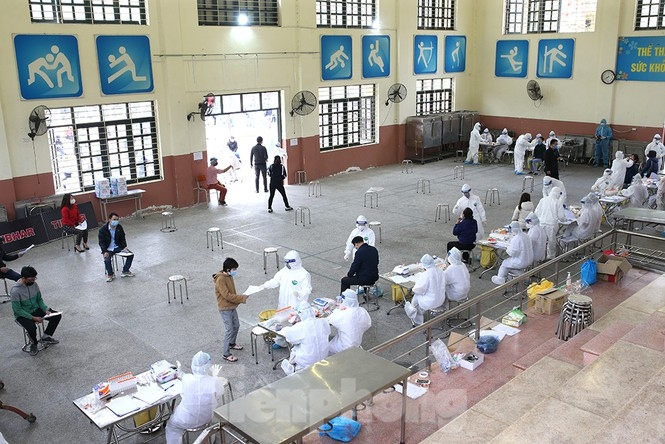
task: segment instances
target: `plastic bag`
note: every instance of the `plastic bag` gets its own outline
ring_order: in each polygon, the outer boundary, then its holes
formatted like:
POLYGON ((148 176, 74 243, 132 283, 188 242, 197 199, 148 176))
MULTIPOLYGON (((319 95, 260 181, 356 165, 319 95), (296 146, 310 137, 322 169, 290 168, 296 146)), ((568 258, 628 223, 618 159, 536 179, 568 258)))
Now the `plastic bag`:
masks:
POLYGON ((546 279, 543 279, 539 282, 530 284, 527 288, 527 294, 529 298, 534 298, 536 294, 542 291, 553 287, 554 283, 546 279))
POLYGON ((580 279, 582 283, 588 286, 596 283, 597 279, 597 261, 593 260, 594 259, 589 259, 582 264, 581 267, 580 279))
POLYGON ((495 264, 497 257, 495 249, 487 246, 481 245, 480 248, 481 253, 480 256, 480 264, 482 268, 487 269, 491 268, 495 264))
POLYGON ((431 350, 437 361, 441 366, 442 370, 447 373, 452 369, 457 368, 458 366, 457 362, 453 360, 452 356, 445 343, 440 339, 438 339, 431 344, 431 350))
POLYGON ((349 442, 357 436, 361 428, 361 424, 358 422, 352 419, 341 416, 330 419, 327 423, 319 427, 319 436, 327 436, 335 440, 343 442, 349 442))
POLYGON ((486 336, 482 336, 477 342, 477 346, 478 350, 484 354, 492 353, 496 351, 500 340, 495 336, 490 335, 486 336))

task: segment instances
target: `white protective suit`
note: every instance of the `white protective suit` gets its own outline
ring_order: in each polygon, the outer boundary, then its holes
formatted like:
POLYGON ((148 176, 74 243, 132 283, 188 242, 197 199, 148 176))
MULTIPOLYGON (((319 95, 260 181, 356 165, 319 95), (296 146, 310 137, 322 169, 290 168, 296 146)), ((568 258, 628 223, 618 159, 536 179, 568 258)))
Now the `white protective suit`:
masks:
POLYGON ((648 199, 648 190, 642 181, 641 176, 638 174, 633 177, 631 184, 629 187, 621 191, 622 195, 630 199, 630 207, 641 208, 645 207, 648 199))
POLYGON ((422 324, 424 321, 424 314, 427 310, 440 307, 445 303, 446 285, 446 281, 444 271, 435 266, 434 258, 426 253, 421 259, 421 265, 426 269, 416 279, 415 285, 412 290, 414 295, 411 301, 405 303, 405 311, 414 324, 422 324))
POLYGON ((656 151, 656 157, 659 163, 659 171, 663 169, 663 159, 665 156, 665 147, 662 143, 661 136, 662 135, 656 134, 651 142, 646 146, 645 151, 645 157, 647 157, 650 150, 656 151))
POLYGON ((486 128, 481 135, 481 140, 485 143, 491 143, 493 142, 493 138, 488 128, 486 128))
POLYGON ((466 159, 464 163, 468 164, 472 163, 479 164, 478 157, 479 145, 481 141, 481 136, 480 132, 481 124, 477 122, 474 126, 470 134, 468 154, 466 159))
POLYGON ((281 332, 289 343, 293 345, 289 359, 282 361, 281 367, 287 375, 303 369, 327 357, 329 348, 328 339, 330 332, 330 326, 327 320, 322 318, 316 318, 313 310, 308 302, 302 301, 297 308, 301 321, 290 327, 283 328, 281 332))
POLYGON ((598 196, 597 196, 591 192, 588 196, 591 207, 592 208, 600 221, 602 222, 602 217, 604 216, 604 212, 602 206, 600 205, 598 196))
POLYGON ((311 280, 310 274, 302 265, 301 259, 298 252, 291 250, 284 256, 285 266, 275 274, 273 278, 265 282, 261 287, 268 288, 275 288, 279 286, 279 296, 277 309, 281 309, 288 306, 295 308, 302 301, 307 301, 312 291, 311 280))
POLYGON ((593 199, 588 195, 581 199, 582 207, 579 215, 577 219, 577 225, 573 230, 572 235, 577 239, 581 241, 590 239, 595 236, 600 227, 601 219, 594 209, 593 206, 593 199))
POLYGON ((463 196, 459 198, 452 210, 452 212, 457 218, 462 217, 463 210, 468 207, 472 209, 474 218, 478 223, 478 231, 476 237, 477 240, 484 238, 484 225, 487 221, 485 211, 480 198, 476 195, 471 193, 471 188, 468 184, 464 184, 461 189, 463 196))
POLYGON ((211 358, 209 354, 200 351, 192 359, 192 374, 185 374, 182 378, 181 400, 168 421, 165 432, 167 444, 182 444, 182 437, 185 430, 189 428, 199 427, 213 420, 213 410, 220 405, 224 391, 224 380, 218 376, 221 366, 215 366, 212 376, 208 374, 211 367, 211 358))
POLYGON ((559 140, 554 131, 550 131, 549 134, 549 136, 545 142, 545 146, 548 147, 550 146, 550 142, 553 140, 557 140, 558 143, 559 141, 559 140))
POLYGON ((504 128, 501 134, 496 138, 497 145, 494 149, 493 153, 496 160, 494 161, 498 162, 502 156, 508 149, 513 142, 513 138, 508 135, 508 129, 504 128))
POLYGON ((462 255, 459 249, 453 247, 448 254, 447 260, 449 264, 444 272, 445 276, 446 292, 444 305, 447 311, 449 300, 456 301, 463 301, 467 299, 470 288, 470 275, 467 266, 462 263, 462 255))
POLYGON ((561 190, 557 187, 553 187, 548 196, 541 199, 536 208, 535 213, 538 217, 541 225, 547 237, 547 252, 546 256, 547 260, 555 258, 557 251, 557 245, 556 238, 560 223, 566 220, 563 206, 561 190))
POLYGON ((515 169, 514 173, 520 175, 525 174, 523 170, 526 152, 529 149, 533 149, 537 143, 537 140, 532 140, 532 136, 529 132, 519 136, 516 142, 514 149, 514 165, 515 169))
POLYGON ((620 190, 622 190, 627 168, 630 168, 633 164, 633 160, 624 159, 624 153, 621 151, 617 151, 615 154, 615 158, 612 163, 611 187, 620 190))
POLYGON ((363 238, 364 242, 371 246, 375 246, 375 234, 373 230, 369 228, 367 219, 363 215, 359 215, 356 221, 356 227, 350 234, 346 242, 344 254, 344 260, 349 260, 355 258, 355 249, 351 241, 354 237, 359 236, 363 238))
POLYGON ((331 355, 342 351, 352 347, 357 347, 361 346, 364 332, 370 328, 372 324, 370 316, 365 308, 359 306, 357 293, 351 289, 347 289, 342 294, 344 298, 342 307, 337 308, 327 319, 330 325, 337 329, 337 335, 330 340, 329 347, 329 354, 331 355))
POLYGON ((542 191, 543 195, 543 198, 548 196, 550 192, 554 187, 558 187, 562 194, 561 196, 562 200, 562 204, 566 203, 567 196, 565 186, 563 182, 557 179, 553 178, 549 176, 543 176, 543 187, 542 191))
POLYGON ((606 190, 610 189, 612 185, 612 170, 608 168, 604 170, 603 176, 598 179, 591 188, 592 191, 598 193, 602 196, 606 196, 606 190))
POLYGON ((508 275, 509 270, 523 270, 533 264, 534 257, 531 240, 523 231, 519 223, 515 221, 510 223, 510 228, 513 235, 507 248, 506 251, 510 257, 506 259, 502 262, 497 275, 492 277, 492 282, 498 285, 504 284, 508 275))
POLYGON ((545 260, 546 256, 546 250, 547 238, 543 229, 540 225, 539 217, 535 213, 531 213, 526 218, 528 230, 527 234, 531 241, 534 259, 534 264, 537 264, 545 260))

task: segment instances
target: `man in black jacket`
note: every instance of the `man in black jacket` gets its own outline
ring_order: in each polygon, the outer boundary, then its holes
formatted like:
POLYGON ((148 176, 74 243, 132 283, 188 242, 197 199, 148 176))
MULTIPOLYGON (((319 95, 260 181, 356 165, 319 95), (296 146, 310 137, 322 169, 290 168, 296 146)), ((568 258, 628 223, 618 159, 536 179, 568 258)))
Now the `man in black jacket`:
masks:
POLYGON ((255 182, 256 192, 259 193, 259 176, 262 175, 263 177, 264 192, 268 193, 267 178, 267 169, 268 153, 266 147, 262 145, 263 139, 260 135, 257 139, 257 144, 251 149, 250 158, 250 166, 253 166, 255 170, 255 182))
POLYGON ((355 256, 347 275, 341 279, 341 289, 340 293, 350 288, 351 285, 373 285, 379 278, 378 268, 379 260, 378 250, 374 247, 366 244, 361 236, 357 236, 352 239, 352 243, 356 251, 355 256))
POLYGON ((119 215, 114 212, 109 214, 108 221, 99 230, 98 235, 98 239, 102 254, 103 254, 106 272, 106 282, 112 282, 115 277, 113 266, 111 263, 112 258, 116 253, 125 258, 121 277, 133 277, 134 275, 130 270, 133 261, 134 255, 127 247, 126 236, 123 228, 119 223, 119 215))

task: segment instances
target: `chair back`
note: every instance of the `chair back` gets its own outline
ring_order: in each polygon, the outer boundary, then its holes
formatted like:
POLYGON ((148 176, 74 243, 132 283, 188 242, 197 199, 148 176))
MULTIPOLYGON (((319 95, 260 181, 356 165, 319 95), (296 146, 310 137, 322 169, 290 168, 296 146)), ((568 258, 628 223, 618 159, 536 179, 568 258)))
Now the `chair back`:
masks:
POLYGON ((201 174, 196 176, 197 185, 202 188, 207 189, 207 180, 206 176, 201 174))

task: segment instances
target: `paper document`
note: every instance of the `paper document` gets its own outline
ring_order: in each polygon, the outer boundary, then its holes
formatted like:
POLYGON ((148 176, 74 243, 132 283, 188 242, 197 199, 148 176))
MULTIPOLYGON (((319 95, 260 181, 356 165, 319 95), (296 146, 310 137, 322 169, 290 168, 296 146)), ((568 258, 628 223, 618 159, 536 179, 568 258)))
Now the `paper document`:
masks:
POLYGON ((256 293, 262 290, 263 289, 259 286, 251 285, 247 288, 243 294, 246 295, 251 295, 256 293))
POLYGON ((182 381, 178 379, 173 380, 163 384, 161 386, 165 393, 169 395, 175 396, 181 393, 182 391, 182 381))
POLYGON ((24 250, 21 252, 24 254, 28 252, 30 250, 36 246, 33 244, 32 244, 24 250))
POLYGON ((80 224, 75 226, 76 229, 81 230, 86 230, 87 228, 87 220, 85 220, 80 223, 80 224))
POLYGON ((62 315, 62 312, 53 312, 51 313, 47 313, 44 317, 43 315, 43 319, 48 319, 55 316, 62 315))
POLYGON ((128 250, 123 250, 115 254, 118 254, 116 255, 123 257, 121 256, 127 257, 135 255, 132 252, 128 250))
POLYGON ((115 414, 120 417, 124 416, 131 412, 139 410, 140 406, 136 400, 128 396, 122 396, 112 400, 107 404, 107 408, 115 414))
POLYGON ((521 330, 517 328, 513 327, 503 324, 499 324, 493 327, 492 326, 492 330, 499 332, 502 332, 510 336, 512 336, 520 332, 521 332, 521 330))
MULTIPOLYGON (((407 397, 412 399, 416 399, 425 394, 429 389, 421 387, 410 382, 407 382, 407 397)), ((402 385, 397 383, 394 387, 397 392, 401 394, 402 392, 402 385)))
POLYGON ((404 277, 400 275, 397 275, 390 277, 390 281, 391 280, 397 284, 402 284, 406 282, 409 282, 409 278, 408 277, 404 277))
POLYGON ((167 391, 155 385, 149 385, 151 386, 143 387, 139 388, 138 392, 132 396, 148 404, 152 404, 165 397, 168 395, 167 391))

